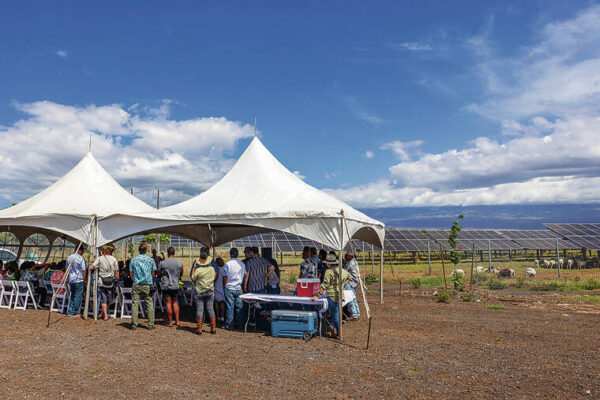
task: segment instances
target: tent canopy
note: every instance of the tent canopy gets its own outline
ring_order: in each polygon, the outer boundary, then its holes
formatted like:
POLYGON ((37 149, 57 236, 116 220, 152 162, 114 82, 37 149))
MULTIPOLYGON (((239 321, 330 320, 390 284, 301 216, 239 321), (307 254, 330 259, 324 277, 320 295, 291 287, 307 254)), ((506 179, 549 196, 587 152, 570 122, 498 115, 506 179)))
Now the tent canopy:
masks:
POLYGON ((4 230, 20 232, 20 236, 43 231, 51 231, 56 232, 74 242, 81 241, 91 245, 92 235, 92 222, 95 217, 99 219, 112 215, 122 213, 136 213, 152 211, 152 207, 134 196, 118 184, 98 162, 91 153, 87 153, 83 159, 70 171, 66 175, 38 194, 13 206, 0 211, 0 229, 4 230))
POLYGON ((216 184, 205 192, 184 202, 159 210, 135 214, 110 216, 99 221, 99 244, 110 242, 133 234, 156 231, 175 233, 195 239, 208 245, 216 246, 251 234, 278 230, 300 235, 335 248, 343 248, 351 237, 362 240, 382 248, 385 233, 384 224, 369 217, 336 198, 309 185, 282 165, 265 147, 256 136, 231 170, 216 184), (344 230, 342 239, 342 224, 344 230))

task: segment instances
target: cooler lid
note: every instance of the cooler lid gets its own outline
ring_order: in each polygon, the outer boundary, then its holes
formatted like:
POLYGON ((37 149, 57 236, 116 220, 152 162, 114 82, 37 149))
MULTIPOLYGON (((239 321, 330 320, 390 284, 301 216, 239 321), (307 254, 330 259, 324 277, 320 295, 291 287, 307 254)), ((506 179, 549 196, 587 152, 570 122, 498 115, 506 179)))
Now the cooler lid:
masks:
POLYGON ((284 316, 299 317, 316 317, 316 312, 314 311, 308 311, 286 310, 273 310, 271 313, 271 317, 276 316, 280 317, 284 316))
POLYGON ((298 281, 296 282, 303 283, 320 283, 320 279, 316 278, 301 278, 296 280, 298 281))

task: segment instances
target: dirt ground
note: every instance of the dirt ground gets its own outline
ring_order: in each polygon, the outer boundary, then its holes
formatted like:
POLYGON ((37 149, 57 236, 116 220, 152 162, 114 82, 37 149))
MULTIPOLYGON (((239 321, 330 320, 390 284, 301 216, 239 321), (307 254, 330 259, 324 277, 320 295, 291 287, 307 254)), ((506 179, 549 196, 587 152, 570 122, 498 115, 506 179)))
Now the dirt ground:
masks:
POLYGON ((373 315, 370 351, 365 350, 368 321, 363 315, 359 321, 344 323, 344 343, 319 337, 307 342, 294 339, 273 338, 262 333, 229 332, 219 329, 217 335, 193 335, 191 322, 185 320, 183 329, 167 328, 160 321, 153 332, 142 328, 131 332, 128 320, 93 321, 53 314, 51 328, 46 328, 47 311, 26 311, 0 310, 1 385, 0 398, 210 398, 488 398, 503 399, 526 398, 600 398, 600 305, 577 304, 575 294, 502 291, 483 296, 481 303, 465 303, 454 298, 449 305, 436 302, 430 289, 405 289, 399 299, 397 289, 387 284, 386 305, 375 304, 378 294, 369 294, 373 315), (490 305, 505 307, 493 309, 490 305))

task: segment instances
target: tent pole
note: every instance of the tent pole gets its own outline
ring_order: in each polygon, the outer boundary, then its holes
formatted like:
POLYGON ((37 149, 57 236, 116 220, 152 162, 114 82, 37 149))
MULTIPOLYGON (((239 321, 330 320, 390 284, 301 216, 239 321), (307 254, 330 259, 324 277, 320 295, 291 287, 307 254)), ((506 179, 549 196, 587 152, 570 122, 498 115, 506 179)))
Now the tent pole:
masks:
POLYGON ((383 305, 384 299, 383 301, 384 296, 383 291, 383 271, 384 263, 383 259, 384 255, 384 250, 382 247, 380 254, 380 305, 383 305))
POLYGON ((339 328, 338 337, 341 342, 342 340, 343 308, 343 296, 342 265, 342 257, 344 237, 344 230, 343 223, 344 213, 342 209, 341 213, 340 224, 340 247, 338 261, 338 273, 339 287, 338 296, 339 328))
POLYGON ((50 243, 49 244, 48 251, 45 258, 43 262, 43 264, 46 264, 50 256, 52 248, 53 248, 53 242, 52 242, 50 243))
MULTIPOLYGON (((98 320, 98 287, 99 273, 98 268, 94 269, 93 300, 93 312, 94 320, 98 320)), ((94 253, 94 262, 97 256, 97 233, 98 228, 97 221, 97 217, 95 217, 94 220, 93 246, 90 252, 90 260, 92 256, 92 249, 94 253)), ((86 313, 87 315, 87 308, 86 313)))
POLYGON ((24 245, 24 240, 20 239, 19 240, 19 245, 17 254, 16 259, 17 263, 20 260, 22 252, 24 245))

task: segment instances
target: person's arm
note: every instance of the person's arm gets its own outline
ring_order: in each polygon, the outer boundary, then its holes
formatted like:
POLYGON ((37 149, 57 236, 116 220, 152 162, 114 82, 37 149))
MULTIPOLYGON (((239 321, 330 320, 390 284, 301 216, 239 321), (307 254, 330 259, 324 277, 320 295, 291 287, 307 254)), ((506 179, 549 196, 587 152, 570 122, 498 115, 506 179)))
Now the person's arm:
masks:
POLYGON ((248 272, 246 272, 245 276, 244 274, 243 286, 244 292, 247 292, 247 287, 249 276, 248 272))
POLYGON ((225 287, 228 281, 228 277, 229 276, 225 275, 223 277, 223 287, 225 287))

